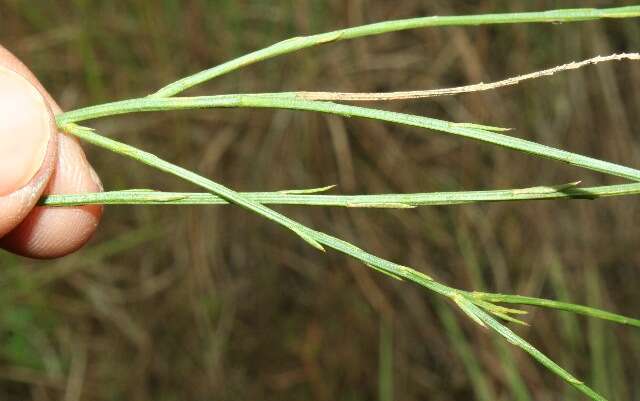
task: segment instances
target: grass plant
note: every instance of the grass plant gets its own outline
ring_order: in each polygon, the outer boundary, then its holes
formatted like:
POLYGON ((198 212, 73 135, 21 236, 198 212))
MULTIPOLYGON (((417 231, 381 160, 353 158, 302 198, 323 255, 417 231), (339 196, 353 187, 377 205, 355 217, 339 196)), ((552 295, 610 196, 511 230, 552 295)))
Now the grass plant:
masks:
MULTIPOLYGON (((303 49, 328 43, 404 30, 431 27, 496 24, 549 23, 572 22, 609 18, 628 18, 640 16, 640 5, 604 9, 577 9, 536 12, 419 18, 384 22, 286 40, 177 81, 146 97, 115 102, 70 111, 57 116, 59 128, 89 143, 176 176, 204 189, 206 193, 169 193, 144 189, 105 192, 100 194, 50 195, 40 202, 51 207, 94 203, 109 204, 207 204, 212 205, 235 204, 287 228, 313 247, 320 250, 331 249, 356 259, 375 270, 397 279, 409 281, 447 298, 475 323, 498 334, 505 340, 526 352, 549 370, 593 400, 606 400, 603 396, 563 368, 509 328, 508 323, 527 324, 522 320, 525 311, 504 306, 500 304, 527 305, 567 311, 640 328, 640 321, 595 308, 563 302, 523 296, 466 291, 449 286, 413 268, 378 257, 355 245, 302 224, 265 205, 282 204, 382 208, 412 208, 422 206, 484 202, 562 199, 583 199, 640 194, 640 183, 633 183, 583 188, 577 183, 558 185, 545 185, 521 189, 410 194, 360 195, 337 195, 319 194, 331 188, 253 193, 241 193, 143 150, 101 135, 83 124, 90 120, 130 113, 207 108, 269 108, 299 110, 399 124, 459 136, 633 181, 640 182, 640 170, 514 137, 506 134, 507 129, 471 123, 457 123, 420 116, 326 101, 389 100, 425 97, 429 91, 410 95, 323 93, 299 92, 240 94, 190 97, 174 97, 183 91, 254 63, 303 49)), ((500 85, 484 86, 455 90, 443 90, 441 94, 451 94, 480 89, 494 89, 500 85)), ((639 58, 631 53, 628 57, 613 56, 597 59, 603 61, 639 58)), ((533 74, 532 79, 550 75, 544 72, 571 69, 560 67, 533 74)), ((390 333, 384 328, 383 339, 388 353, 390 333)), ((593 58, 577 64, 577 68, 593 63, 593 58)), ((443 315, 449 327, 453 327, 447 315, 443 315)), ((384 393, 388 392, 389 382, 384 382, 384 393)), ((502 81, 517 83, 518 79, 502 81)))

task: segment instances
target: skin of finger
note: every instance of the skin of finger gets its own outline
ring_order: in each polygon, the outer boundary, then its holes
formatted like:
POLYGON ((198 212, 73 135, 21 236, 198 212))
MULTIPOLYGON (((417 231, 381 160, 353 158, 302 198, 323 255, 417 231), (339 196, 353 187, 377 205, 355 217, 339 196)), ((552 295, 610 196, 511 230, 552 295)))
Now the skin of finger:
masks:
POLYGON ((57 157, 58 139, 58 135, 52 135, 50 139, 44 160, 42 166, 32 179, 24 186, 17 191, 0 197, 0 240, 19 225, 27 216, 43 193, 52 174, 55 166, 57 157))
MULTIPOLYGON (((97 175, 88 162, 77 140, 63 133, 58 133, 52 141, 52 152, 48 151, 42 169, 25 188, 8 196, 13 199, 3 204, 0 198, 0 210, 14 211, 12 216, 6 216, 6 221, 21 221, 18 226, 4 236, 0 235, 0 246, 15 253, 36 258, 51 258, 63 256, 77 250, 89 240, 95 231, 102 215, 102 207, 97 205, 62 208, 34 207, 26 217, 20 215, 20 210, 24 214, 34 203, 23 202, 28 195, 30 200, 39 198, 41 192, 49 194, 95 192, 103 190, 97 175), (35 191, 39 183, 45 191, 35 191), (45 165, 49 166, 48 175, 45 165), (50 175, 48 185, 44 186, 47 182, 50 175), (24 190, 25 194, 18 194, 24 190)), ((0 47, 0 64, 8 67, 22 75, 35 85, 47 99, 54 114, 62 112, 59 107, 29 70, 4 48, 0 47)), ((0 221, 4 220, 0 213, 0 221)))
MULTIPOLYGON (((0 239, 21 223, 35 205, 45 189, 53 173, 56 164, 58 144, 58 135, 54 134, 50 137, 42 165, 29 182, 15 192, 0 196, 0 239)), ((23 73, 25 68, 16 63, 13 57, 7 58, 7 52, 0 46, 0 65, 8 68, 24 77, 33 84, 33 78, 29 73, 26 77, 23 73)), ((50 109, 50 128, 51 132, 56 132, 55 122, 53 118, 53 113, 50 109)), ((49 96, 42 92, 42 86, 34 84, 34 86, 42 95, 46 100, 49 96)))
MULTIPOLYGON (((66 255, 82 247, 91 237, 97 228, 102 212, 102 206, 88 206, 65 208, 55 208, 36 206, 19 226, 0 241, 0 245, 7 249, 25 256, 36 258, 53 258, 66 255)), ((56 168, 44 193, 70 193, 97 192, 102 190, 93 171, 87 161, 77 142, 66 136, 60 135, 58 142, 58 158, 56 168)))

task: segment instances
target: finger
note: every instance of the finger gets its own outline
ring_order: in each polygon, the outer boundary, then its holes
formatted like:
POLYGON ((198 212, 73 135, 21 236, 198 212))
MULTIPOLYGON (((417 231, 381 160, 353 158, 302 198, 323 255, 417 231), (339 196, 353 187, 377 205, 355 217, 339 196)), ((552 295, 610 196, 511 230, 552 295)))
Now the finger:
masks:
MULTIPOLYGON (((51 258, 63 256, 77 250, 89 240, 97 228, 102 212, 102 207, 94 205, 68 208, 35 207, 22 223, 8 235, 0 241, 3 247, 21 255, 39 258, 51 258)), ((102 190, 98 179, 77 142, 65 135, 60 135, 58 139, 58 159, 55 171, 48 186, 44 191, 48 194, 98 192, 102 190)))
MULTIPOLYGON (((61 208, 35 207, 20 224, 0 240, 0 246, 18 254, 38 258, 50 258, 62 256, 77 250, 88 241, 96 230, 102 214, 102 207, 97 205, 61 208)), ((43 192, 49 194, 97 192, 102 190, 100 180, 88 162, 77 140, 62 133, 55 135, 57 142, 57 156, 54 160, 55 166, 49 182, 43 192)), ((9 53, 0 47, 0 64, 10 65, 38 87, 43 88, 25 66, 9 53)), ((41 89, 54 113, 59 113, 60 109, 47 93, 41 89)))
POLYGON ((52 112, 43 95, 24 76, 0 63, 0 238, 12 230, 25 218, 44 190, 53 172, 57 149, 57 134, 52 112))

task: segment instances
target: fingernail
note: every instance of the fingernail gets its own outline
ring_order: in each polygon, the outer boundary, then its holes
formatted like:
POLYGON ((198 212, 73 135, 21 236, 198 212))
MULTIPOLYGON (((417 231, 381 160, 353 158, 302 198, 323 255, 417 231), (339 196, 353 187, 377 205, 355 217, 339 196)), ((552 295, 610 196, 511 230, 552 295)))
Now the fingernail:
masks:
POLYGON ((53 128, 50 111, 39 91, 28 81, 24 77, 0 65, 0 195, 5 195, 16 191, 24 186, 31 180, 41 167, 45 157, 49 140, 53 132, 53 128))

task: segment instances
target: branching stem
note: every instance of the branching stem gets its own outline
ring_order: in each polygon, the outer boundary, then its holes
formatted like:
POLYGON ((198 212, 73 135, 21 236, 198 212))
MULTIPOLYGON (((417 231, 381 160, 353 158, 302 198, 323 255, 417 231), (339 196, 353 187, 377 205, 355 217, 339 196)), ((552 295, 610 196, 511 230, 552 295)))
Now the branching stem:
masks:
POLYGON ((100 135, 90 129, 75 124, 82 121, 127 113, 202 108, 222 108, 235 107, 292 109, 371 119, 434 130, 504 147, 583 168, 640 182, 640 170, 551 147, 499 133, 505 129, 475 124, 449 122, 425 117, 317 100, 392 100, 491 89, 601 61, 620 59, 638 59, 638 54, 614 55, 571 64, 495 83, 444 90, 381 94, 318 93, 302 92, 227 95, 181 98, 172 97, 189 88, 251 64, 302 49, 331 42, 411 29, 440 26, 533 23, 551 23, 593 20, 604 18, 627 18, 640 16, 640 5, 605 9, 573 9, 536 12, 417 18, 382 22, 286 40, 177 81, 144 98, 121 101, 75 110, 58 116, 57 123, 61 129, 99 147, 128 157, 198 185, 209 192, 205 194, 166 193, 142 190, 122 191, 101 194, 53 195, 42 200, 45 205, 62 205, 91 203, 194 204, 214 204, 233 203, 264 217, 292 231, 309 244, 321 250, 327 247, 352 257, 374 269, 398 279, 410 281, 449 298, 474 321, 489 328, 528 353, 545 367, 594 400, 605 400, 602 396, 577 379, 493 317, 497 316, 507 321, 521 322, 510 315, 523 312, 503 307, 493 302, 535 305, 574 312, 631 325, 638 326, 638 320, 583 306, 528 297, 468 292, 449 287, 416 270, 373 255, 350 243, 308 227, 264 205, 271 203, 306 204, 356 207, 403 207, 505 200, 590 198, 640 193, 640 183, 579 189, 576 183, 558 187, 540 187, 510 190, 420 194, 361 195, 353 196, 315 195, 310 191, 282 193, 240 193, 142 150, 100 135))

